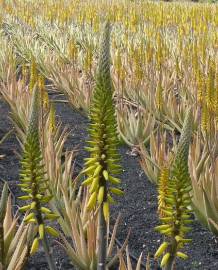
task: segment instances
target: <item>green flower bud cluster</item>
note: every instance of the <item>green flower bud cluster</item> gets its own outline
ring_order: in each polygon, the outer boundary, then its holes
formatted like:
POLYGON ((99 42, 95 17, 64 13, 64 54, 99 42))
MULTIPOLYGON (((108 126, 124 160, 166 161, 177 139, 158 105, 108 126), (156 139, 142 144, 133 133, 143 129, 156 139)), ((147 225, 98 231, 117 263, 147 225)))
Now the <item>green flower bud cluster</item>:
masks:
POLYGON ((115 176, 122 172, 120 164, 119 166, 120 157, 117 150, 118 143, 117 134, 117 126, 114 106, 112 97, 113 95, 111 78, 110 73, 110 50, 109 46, 110 32, 110 27, 109 23, 106 23, 104 32, 102 37, 98 70, 96 78, 96 84, 89 113, 90 123, 89 132, 90 136, 89 145, 86 149, 90 153, 90 157, 85 160, 85 167, 83 171, 87 178, 83 183, 83 185, 89 186, 90 197, 87 206, 89 210, 95 209, 96 203, 101 206, 103 203, 103 208, 104 216, 106 220, 109 218, 109 205, 115 202, 112 195, 122 195, 123 191, 116 187, 113 187, 120 184, 120 180, 115 176))
POLYGON ((33 253, 37 251, 39 244, 39 240, 43 239, 46 232, 54 236, 58 236, 58 232, 54 229, 48 226, 45 226, 45 220, 54 220, 59 217, 49 209, 43 206, 51 200, 52 196, 48 194, 48 179, 44 176, 46 175, 42 159, 42 155, 40 147, 39 134, 38 130, 39 124, 39 91, 35 88, 33 93, 30 116, 26 139, 24 146, 23 156, 21 163, 22 166, 20 174, 20 184, 21 190, 27 194, 18 198, 22 200, 28 201, 28 204, 20 208, 20 211, 24 212, 28 212, 25 218, 25 223, 31 223, 36 224, 38 232, 36 237, 32 244, 31 253, 33 253))
POLYGON ((165 240, 156 252, 155 257, 159 257, 164 254, 160 265, 166 269, 172 269, 168 266, 173 264, 176 256, 185 259, 189 256, 179 251, 184 245, 192 240, 185 238, 186 233, 190 231, 189 224, 192 222, 189 207, 191 203, 191 199, 189 194, 192 188, 189 174, 188 165, 189 143, 190 145, 192 130, 192 120, 191 111, 189 110, 186 116, 180 140, 178 145, 177 150, 168 175, 163 172, 159 182, 164 181, 167 185, 167 187, 160 183, 159 184, 159 193, 162 197, 164 192, 164 203, 159 204, 160 220, 163 224, 154 228, 165 236, 165 240), (166 181, 165 177, 168 177, 168 181, 166 181))

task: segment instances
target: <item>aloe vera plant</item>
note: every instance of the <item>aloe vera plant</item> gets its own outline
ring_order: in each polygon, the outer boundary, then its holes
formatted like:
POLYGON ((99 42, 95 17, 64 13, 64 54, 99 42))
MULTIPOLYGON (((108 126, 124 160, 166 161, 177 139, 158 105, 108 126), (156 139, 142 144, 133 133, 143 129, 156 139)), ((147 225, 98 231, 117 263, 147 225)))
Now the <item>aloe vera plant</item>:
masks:
POLYGON ((33 226, 30 224, 25 224, 24 220, 21 221, 21 223, 18 222, 19 216, 18 214, 13 214, 11 195, 9 192, 7 183, 5 183, 2 192, 0 204, 0 269, 5 270, 22 270, 26 263, 29 255, 32 242, 35 234, 33 226))
MULTIPOLYGON (((168 138, 164 135, 150 137, 150 153, 144 145, 150 135, 149 131, 153 129, 153 120, 147 115, 154 115, 156 124, 170 130, 175 129, 180 132, 186 111, 189 106, 194 104, 194 123, 200 123, 204 134, 209 138, 218 139, 214 131, 217 127, 218 122, 217 65, 217 34, 217 6, 204 4, 200 5, 190 5, 185 3, 165 5, 140 1, 140 9, 137 3, 119 1, 85 1, 86 5, 81 1, 68 1, 72 8, 59 1, 52 0, 24 1, 0 1, 0 71, 1 85, 11 87, 7 97, 17 101, 12 102, 14 120, 17 124, 16 128, 22 141, 26 138, 25 133, 29 104, 29 90, 22 97, 14 87, 25 88, 21 81, 16 81, 17 60, 23 59, 31 67, 30 82, 30 89, 34 89, 36 68, 35 60, 46 77, 52 81, 54 87, 65 94, 71 104, 88 112, 93 84, 92 76, 95 72, 97 60, 96 51, 99 35, 100 18, 103 10, 107 11, 109 17, 116 25, 113 32, 111 53, 113 57, 112 78, 115 85, 114 96, 126 100, 131 112, 118 113, 119 129, 126 143, 132 146, 140 144, 139 149, 142 167, 151 181, 156 183, 159 175, 159 213, 164 216, 164 209, 168 204, 166 197, 172 197, 166 186, 171 185, 172 171, 166 162, 169 155, 168 138), (131 103, 139 103, 141 115, 136 115, 131 103), (38 15, 34 10, 41 10, 43 5, 43 12, 38 15), (206 19, 199 22, 199 14, 206 19), (142 125, 151 122, 147 129, 142 125), (19 118, 14 111, 19 111, 19 118)), ((191 177, 193 189, 192 205, 199 220, 216 235, 217 227, 217 169, 217 156, 210 158, 209 154, 213 149, 209 144, 207 155, 203 149, 203 154, 198 164, 191 161, 191 177)), ((61 168, 60 155, 61 147, 56 145, 62 141, 54 142, 46 131, 45 138, 49 138, 50 147, 43 151, 43 159, 47 153, 46 170, 51 170, 45 174, 52 177, 48 183, 55 183, 51 190, 60 201, 56 201, 56 205, 71 205, 72 188, 70 184, 70 163, 73 155, 66 155, 66 172, 65 176, 60 172, 61 168), (48 153, 51 149, 58 152, 49 165, 49 159, 53 156, 48 153), (63 192, 69 185, 70 195, 63 192), (56 168, 52 171, 53 165, 57 160, 56 168), (65 177, 68 172, 69 178, 65 177), (62 202, 63 197, 67 200, 62 202)), ((92 191, 98 183, 89 177, 95 173, 89 170, 87 182, 83 185, 89 185, 91 194, 89 204, 96 214, 101 206, 102 194, 107 193, 108 200, 113 201, 108 192, 122 193, 112 187, 120 182, 114 174, 110 175, 105 172, 103 176, 109 179, 111 189, 104 190, 101 184, 98 188, 98 196, 92 191)), ((93 115, 96 103, 92 108, 92 133, 90 145, 90 158, 94 158, 100 153, 93 147, 93 143, 97 142, 96 136, 97 132, 94 121, 97 114, 93 115)), ((50 207, 58 212, 55 206, 54 200, 48 202, 50 207)), ((105 204, 105 216, 109 216, 108 211, 108 204, 105 204)), ((90 165, 99 165, 89 159, 90 165)), ((26 76, 25 83, 30 79, 26 76)), ((60 214, 65 211, 61 209, 60 214)))
POLYGON ((192 200, 192 207, 198 220, 209 230, 215 235, 218 235, 218 186, 217 182, 218 172, 218 158, 214 161, 214 165, 209 165, 207 161, 205 165, 204 164, 204 169, 197 180, 195 174, 192 174, 193 195, 192 200))
POLYGON ((140 163, 141 166, 148 178, 152 183, 157 184, 160 174, 161 169, 168 161, 171 157, 171 153, 170 150, 172 150, 169 144, 168 140, 168 136, 171 135, 173 140, 173 145, 176 145, 175 139, 173 135, 162 131, 158 131, 158 132, 150 134, 149 146, 149 150, 145 147, 144 143, 140 143, 139 147, 140 163))
POLYGON ((144 144, 144 145, 148 143, 150 136, 154 129, 155 121, 155 117, 150 114, 144 111, 134 109, 130 107, 126 106, 123 105, 120 109, 117 109, 117 115, 119 134, 126 144, 132 147, 133 146, 137 146, 140 144, 144 144))
POLYGON ((195 214, 198 220, 209 230, 215 235, 218 235, 218 167, 217 146, 217 142, 214 142, 213 146, 209 149, 212 149, 211 153, 208 152, 208 147, 209 141, 205 144, 201 137, 196 135, 191 146, 189 161, 190 172, 192 184, 192 207, 195 214))

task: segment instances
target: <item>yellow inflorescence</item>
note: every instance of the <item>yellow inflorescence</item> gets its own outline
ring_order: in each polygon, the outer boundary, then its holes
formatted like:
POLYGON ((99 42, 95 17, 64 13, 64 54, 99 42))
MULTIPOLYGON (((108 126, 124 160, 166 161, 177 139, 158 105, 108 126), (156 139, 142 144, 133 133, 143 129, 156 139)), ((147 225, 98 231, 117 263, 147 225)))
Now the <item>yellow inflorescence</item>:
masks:
POLYGON ((169 168, 165 167, 163 167, 159 178, 159 187, 158 204, 158 210, 160 217, 165 217, 164 212, 162 212, 162 209, 166 207, 166 203, 165 199, 168 194, 168 190, 169 174, 169 168))

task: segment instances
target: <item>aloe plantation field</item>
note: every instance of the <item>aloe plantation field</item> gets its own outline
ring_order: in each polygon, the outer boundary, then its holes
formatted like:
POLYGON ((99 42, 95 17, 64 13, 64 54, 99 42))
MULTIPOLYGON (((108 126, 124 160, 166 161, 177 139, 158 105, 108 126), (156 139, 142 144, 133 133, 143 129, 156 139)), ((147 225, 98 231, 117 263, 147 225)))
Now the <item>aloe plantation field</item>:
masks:
POLYGON ((218 270, 218 4, 213 3, 113 0, 0 0, 0 270, 144 270, 218 270))

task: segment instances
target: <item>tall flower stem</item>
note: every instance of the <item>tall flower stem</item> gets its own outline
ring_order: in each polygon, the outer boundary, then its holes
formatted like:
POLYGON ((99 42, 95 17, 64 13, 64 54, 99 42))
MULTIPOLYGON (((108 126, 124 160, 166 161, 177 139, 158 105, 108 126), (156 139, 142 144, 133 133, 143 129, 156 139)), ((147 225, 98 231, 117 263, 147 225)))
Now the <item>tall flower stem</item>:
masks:
POLYGON ((50 270, 55 270, 57 269, 55 263, 51 254, 51 248, 50 250, 47 237, 46 234, 42 240, 42 243, 46 258, 50 270))
POLYGON ((98 204, 98 236, 97 269, 102 270, 106 269, 107 259, 107 226, 110 214, 110 204, 115 202, 113 198, 114 195, 123 195, 123 191, 113 186, 119 185, 121 181, 114 176, 121 173, 121 166, 119 165, 120 157, 117 148, 118 143, 117 134, 117 127, 115 109, 113 102, 113 87, 110 72, 110 23, 106 21, 101 39, 98 69, 96 76, 96 84, 94 93, 93 93, 89 116, 90 120, 90 125, 89 130, 90 138, 88 142, 89 146, 85 149, 90 152, 90 157, 86 158, 85 167, 83 172, 88 178, 83 183, 83 185, 89 186, 90 197, 87 203, 87 209, 90 211, 96 209, 96 204, 98 204))
POLYGON ((106 269, 106 260, 107 242, 107 238, 106 240, 107 232, 107 226, 104 215, 103 210, 103 204, 101 204, 99 211, 99 228, 98 226, 99 234, 98 232, 99 237, 98 242, 99 240, 99 246, 98 261, 98 265, 97 269, 99 270, 103 270, 106 269))

